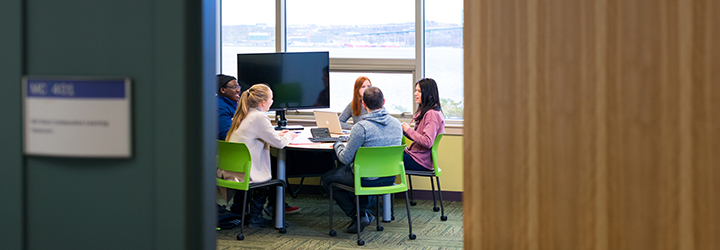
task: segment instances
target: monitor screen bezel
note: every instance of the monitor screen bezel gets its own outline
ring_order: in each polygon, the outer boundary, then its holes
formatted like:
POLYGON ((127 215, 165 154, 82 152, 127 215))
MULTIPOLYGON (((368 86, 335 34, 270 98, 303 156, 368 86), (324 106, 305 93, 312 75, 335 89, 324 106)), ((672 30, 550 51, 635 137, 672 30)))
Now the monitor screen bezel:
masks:
MULTIPOLYGON (((282 57, 287 55, 292 56, 301 56, 316 57, 313 59, 318 59, 317 57, 321 58, 324 63, 320 63, 329 70, 329 51, 315 51, 311 52, 284 52, 262 53, 238 53, 236 58, 237 60, 237 72, 241 72, 241 61, 245 55, 260 56, 266 55, 275 57, 279 55, 282 57)), ((289 107, 279 107, 275 106, 277 101, 274 97, 274 102, 269 111, 301 110, 322 109, 330 108, 330 96, 329 71, 327 76, 328 84, 327 88, 328 96, 328 100, 327 105, 316 106, 316 105, 300 105, 289 107)), ((275 93, 275 89, 273 89, 276 84, 267 82, 265 82, 275 93)), ((312 67, 308 65, 304 65, 310 69, 317 69, 317 67, 312 67)), ((242 76, 237 75, 238 81, 240 81, 242 76)), ((303 85, 308 84, 306 81, 300 84, 303 85)), ((251 86, 258 83, 250 83, 251 86)), ((281 69, 285 66, 281 64, 281 69)), ((303 67, 303 65, 299 65, 299 67, 303 67)), ((294 66, 298 68, 298 65, 294 66)), ((321 84, 325 83, 319 82, 321 84)))

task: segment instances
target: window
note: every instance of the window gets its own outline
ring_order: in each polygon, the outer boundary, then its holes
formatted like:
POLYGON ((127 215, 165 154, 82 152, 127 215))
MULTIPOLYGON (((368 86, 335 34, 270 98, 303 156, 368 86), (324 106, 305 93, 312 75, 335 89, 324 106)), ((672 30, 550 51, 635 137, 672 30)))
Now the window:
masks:
POLYGON ((327 0, 286 0, 286 6, 276 6, 274 1, 221 0, 222 16, 221 73, 236 75, 236 53, 242 53, 326 51, 330 52, 330 68, 331 110, 341 112, 351 100, 354 81, 358 76, 368 76, 375 86, 381 88, 386 98, 386 108, 393 114, 408 114, 414 112, 413 94, 414 82, 424 77, 430 77, 437 81, 446 118, 450 120, 462 120, 463 100, 463 55, 462 38, 463 0, 392 0, 369 0, 362 2, 327 0), (286 14, 285 23, 275 23, 277 12, 286 14), (423 25, 416 24, 416 13, 424 13, 423 25), (415 34, 417 28, 424 28, 424 42, 415 34), (276 34, 283 34, 286 40, 275 43, 276 34), (422 53, 424 60, 416 59, 417 53, 422 53), (424 8, 424 12, 417 11, 424 8))
POLYGON ((405 112, 407 114, 413 112, 413 96, 406 93, 413 91, 413 75, 405 73, 373 73, 351 72, 330 73, 331 93, 331 106, 330 110, 341 113, 352 100, 355 80, 360 76, 365 76, 369 78, 373 86, 381 89, 386 100, 385 107, 391 113, 397 114, 405 112))
POLYGON ((425 76, 432 78, 438 83, 438 88, 444 115, 448 119, 463 119, 464 82, 463 47, 462 37, 463 33, 463 0, 426 0, 425 42, 426 46, 425 51, 425 76))
POLYGON ((287 51, 329 51, 331 58, 413 58, 415 54, 414 41, 415 31, 414 12, 414 0, 369 0, 355 3, 346 1, 328 0, 288 0, 287 5, 287 51))
POLYGON ((221 0, 221 9, 221 73, 234 76, 237 76, 237 59, 236 55, 239 53, 268 53, 276 51, 275 46, 275 1, 228 0, 221 0))

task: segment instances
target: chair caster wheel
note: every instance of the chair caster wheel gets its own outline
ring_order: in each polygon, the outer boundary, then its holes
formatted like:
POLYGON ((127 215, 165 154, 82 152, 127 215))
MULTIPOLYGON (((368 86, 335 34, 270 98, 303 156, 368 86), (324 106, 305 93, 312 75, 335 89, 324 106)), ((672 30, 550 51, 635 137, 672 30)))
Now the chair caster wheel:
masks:
POLYGON ((384 227, 382 226, 377 226, 377 231, 383 231, 384 229, 384 227))
POLYGON ((337 234, 335 230, 331 230, 329 233, 330 236, 336 236, 337 234))
POLYGON ((410 205, 412 206, 416 206, 417 204, 417 202, 415 201, 410 201, 410 205))
POLYGON ((414 233, 410 233, 412 234, 409 234, 409 238, 412 240, 416 239, 416 235, 414 233))
POLYGON ((433 207, 433 211, 436 212, 440 211, 440 208, 438 207, 433 207))
POLYGON ((441 217, 442 222, 443 221, 447 221, 447 217, 448 216, 444 215, 442 216, 441 217))
POLYGON ((361 239, 357 241, 357 243, 359 246, 363 246, 365 244, 364 240, 361 239))
POLYGON ((236 239, 241 241, 244 240, 244 235, 242 234, 238 234, 236 237, 236 239))
POLYGON ((284 234, 288 231, 284 228, 280 228, 282 229, 279 229, 279 233, 284 234))

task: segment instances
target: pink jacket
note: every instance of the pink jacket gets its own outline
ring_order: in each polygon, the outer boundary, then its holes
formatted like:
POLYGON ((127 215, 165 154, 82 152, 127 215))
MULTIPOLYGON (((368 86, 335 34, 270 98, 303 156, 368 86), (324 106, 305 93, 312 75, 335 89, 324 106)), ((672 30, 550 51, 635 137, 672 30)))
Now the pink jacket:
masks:
MULTIPOLYGON (((436 110, 428 110, 421 121, 416 126, 414 130, 410 129, 403 134, 408 138, 414 142, 405 148, 405 152, 411 156, 417 163, 429 170, 433 170, 433 165, 431 152, 431 148, 434 143, 435 137, 439 134, 444 133, 444 118, 441 112, 436 110)), ((417 119, 418 114, 415 115, 414 119, 417 119)))

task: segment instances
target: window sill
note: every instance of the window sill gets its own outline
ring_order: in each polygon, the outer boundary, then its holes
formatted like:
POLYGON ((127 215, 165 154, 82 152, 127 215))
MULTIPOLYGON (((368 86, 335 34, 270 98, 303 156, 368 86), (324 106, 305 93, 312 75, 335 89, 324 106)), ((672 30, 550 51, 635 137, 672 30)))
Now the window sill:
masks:
MULTIPOLYGON (((312 115, 293 115, 287 117, 288 123, 290 125, 301 125, 305 127, 313 127, 317 125, 312 115)), ((464 120, 446 120, 445 129, 445 135, 457 135, 462 136, 463 134, 464 120)), ((398 118, 401 122, 410 123, 410 117, 404 118, 398 118)), ((269 118, 274 122, 274 115, 269 115, 269 118)))

